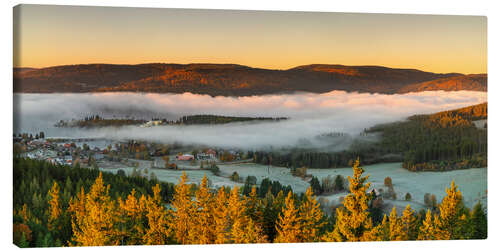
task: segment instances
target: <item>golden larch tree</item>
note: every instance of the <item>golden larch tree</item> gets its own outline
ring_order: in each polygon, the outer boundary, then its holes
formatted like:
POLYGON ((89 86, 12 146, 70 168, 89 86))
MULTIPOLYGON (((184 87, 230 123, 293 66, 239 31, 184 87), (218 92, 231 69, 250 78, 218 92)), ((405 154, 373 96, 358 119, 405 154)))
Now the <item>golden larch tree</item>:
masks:
POLYGON ((145 208, 148 227, 146 229, 143 239, 144 244, 151 245, 163 245, 169 243, 169 236, 171 232, 170 228, 168 227, 169 223, 169 211, 166 210, 162 202, 161 194, 161 189, 158 183, 153 188, 153 197, 148 196, 146 200, 140 202, 145 202, 146 206, 145 208))
POLYGON ((215 225, 213 213, 214 200, 213 196, 210 192, 208 185, 208 180, 205 174, 195 195, 196 199, 195 204, 195 212, 193 215, 193 224, 190 230, 190 242, 194 244, 213 244, 215 241, 215 225))
POLYGON ((125 244, 131 245, 135 245, 144 244, 142 240, 145 230, 145 216, 146 212, 145 207, 145 198, 143 194, 139 201, 136 197, 136 192, 133 188, 131 192, 128 196, 124 202, 120 197, 118 200, 118 204, 121 220, 122 218, 122 225, 121 229, 126 235, 126 240, 125 244))
POLYGON ((235 186, 232 190, 228 201, 229 219, 231 224, 230 229, 231 243, 255 243, 264 241, 264 237, 261 231, 261 228, 257 226, 245 212, 245 201, 240 197, 239 190, 239 186, 235 186), (251 223, 253 228, 247 227, 251 223))
POLYGON ((374 231, 372 221, 368 211, 368 203, 369 197, 366 192, 370 186, 370 182, 366 183, 368 176, 363 177, 364 170, 359 165, 359 158, 353 165, 353 177, 347 176, 350 183, 350 193, 345 197, 343 202, 344 208, 337 208, 336 211, 337 216, 335 228, 333 232, 329 233, 325 239, 329 241, 367 241, 374 240, 375 230, 374 231))
POLYGON ((309 186, 305 194, 304 200, 299 208, 299 218, 301 219, 300 228, 300 233, 299 237, 301 242, 315 242, 320 240, 320 231, 327 222, 323 219, 324 215, 316 198, 313 194, 311 186, 309 186))
POLYGON ((102 172, 91 187, 89 193, 84 195, 80 195, 80 200, 76 200, 70 205, 70 209, 73 213, 72 220, 73 236, 72 240, 79 246, 93 246, 116 245, 122 244, 122 233, 114 227, 119 223, 119 218, 116 205, 109 195, 109 185, 105 186, 103 181, 102 172))
POLYGON ((50 231, 55 230, 60 230, 61 226, 58 222, 62 214, 62 209, 61 207, 59 195, 60 189, 56 181, 55 180, 52 187, 48 192, 48 196, 50 197, 49 204, 48 228, 50 231))
POLYGON ((175 238, 179 244, 189 244, 189 232, 192 221, 192 216, 194 212, 194 203, 191 198, 190 187, 187 183, 188 179, 186 174, 187 173, 183 172, 178 184, 175 187, 175 191, 172 202, 173 211, 172 212, 172 222, 170 227, 172 228, 175 238))
POLYGON ((389 219, 389 231, 390 233, 389 240, 394 241, 400 241, 405 240, 405 235, 404 235, 402 222, 399 217, 398 219, 397 211, 395 206, 393 206, 393 208, 390 214, 389 219))
POLYGON ((403 239, 401 240, 416 240, 418 235, 418 228, 417 219, 415 216, 415 211, 411 208, 409 204, 408 204, 403 212, 402 216, 401 217, 402 235, 404 235, 403 239))
POLYGON ((230 224, 229 215, 228 202, 228 198, 224 187, 221 187, 218 191, 215 200, 214 209, 213 207, 214 224, 215 244, 220 244, 229 243, 229 238, 230 238, 229 234, 230 224))
POLYGON ((300 242, 300 236, 299 238, 301 227, 301 221, 299 217, 299 212, 295 205, 295 202, 293 197, 293 193, 290 191, 287 196, 285 200, 285 205, 282 209, 282 213, 278 217, 278 221, 276 226, 277 234, 276 239, 275 237, 275 242, 280 243, 291 243, 300 242))
POLYGON ((433 218, 431 211, 428 209, 424 220, 421 225, 419 229, 418 238, 416 239, 421 240, 434 240, 436 239, 435 234, 435 230, 433 218))
POLYGON ((462 215, 464 211, 464 205, 462 199, 462 195, 460 191, 453 180, 449 189, 448 187, 446 190, 447 195, 443 199, 439 207, 439 216, 435 222, 436 239, 441 240, 459 239, 461 234, 457 233, 463 229, 460 226, 465 218, 462 215))

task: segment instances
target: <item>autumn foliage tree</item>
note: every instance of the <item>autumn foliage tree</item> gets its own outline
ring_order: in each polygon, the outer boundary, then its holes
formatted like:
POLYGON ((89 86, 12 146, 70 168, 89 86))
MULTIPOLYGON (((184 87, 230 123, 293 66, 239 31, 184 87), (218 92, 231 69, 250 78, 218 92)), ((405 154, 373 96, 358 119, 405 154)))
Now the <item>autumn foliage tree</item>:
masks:
POLYGON ((374 234, 372 221, 368 211, 368 204, 369 198, 366 192, 370 186, 369 182, 365 183, 369 176, 362 176, 364 170, 359 165, 359 158, 353 165, 353 177, 349 176, 348 179, 350 183, 350 193, 345 197, 343 202, 344 208, 337 208, 336 213, 337 217, 334 231, 325 237, 325 240, 330 241, 369 241, 374 239, 374 234))

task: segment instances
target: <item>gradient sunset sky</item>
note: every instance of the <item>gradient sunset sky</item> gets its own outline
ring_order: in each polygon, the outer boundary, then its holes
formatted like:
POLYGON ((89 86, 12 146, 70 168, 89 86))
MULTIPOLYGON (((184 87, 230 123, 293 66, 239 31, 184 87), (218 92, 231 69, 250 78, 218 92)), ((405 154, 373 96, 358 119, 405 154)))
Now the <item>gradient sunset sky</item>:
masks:
POLYGON ((59 65, 97 63, 134 64, 158 62, 167 63, 233 63, 256 67, 274 69, 285 69, 307 64, 377 65, 400 68, 414 68, 432 72, 487 73, 487 17, 473 16, 401 15, 343 13, 253 11, 173 9, 94 7, 36 5, 21 5, 14 8, 14 67, 45 67, 59 65))

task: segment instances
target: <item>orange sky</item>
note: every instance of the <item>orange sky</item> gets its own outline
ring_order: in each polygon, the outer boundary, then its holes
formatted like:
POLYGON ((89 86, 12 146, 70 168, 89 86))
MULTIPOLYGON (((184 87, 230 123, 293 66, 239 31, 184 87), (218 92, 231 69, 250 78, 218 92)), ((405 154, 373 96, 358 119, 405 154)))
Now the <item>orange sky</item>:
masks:
POLYGON ((402 68, 413 68, 435 72, 487 73, 487 36, 486 17, 470 16, 400 15, 302 12, 236 11, 170 9, 90 7, 36 5, 20 5, 14 11, 14 66, 29 67, 43 67, 68 64, 100 63, 133 64, 157 62, 172 63, 234 63, 257 67, 276 69, 286 69, 300 65, 316 63, 354 65, 378 65, 402 68))

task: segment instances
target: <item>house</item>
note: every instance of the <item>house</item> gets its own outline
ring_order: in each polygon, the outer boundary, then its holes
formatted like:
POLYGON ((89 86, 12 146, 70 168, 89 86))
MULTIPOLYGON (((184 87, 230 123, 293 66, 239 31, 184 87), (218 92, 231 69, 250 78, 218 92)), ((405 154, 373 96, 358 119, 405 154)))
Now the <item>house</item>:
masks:
POLYGON ((153 121, 149 121, 144 124, 140 125, 140 127, 149 127, 158 126, 162 124, 163 122, 160 120, 151 120, 153 121))
POLYGON ((198 153, 196 156, 197 159, 200 160, 210 160, 215 159, 215 154, 202 153, 198 153))
POLYGON ((189 154, 184 154, 182 155, 178 155, 177 154, 176 159, 182 161, 187 161, 194 160, 194 156, 189 154))
POLYGON ((205 154, 212 155, 213 158, 217 157, 216 156, 216 151, 212 149, 207 149, 205 153, 205 154))

